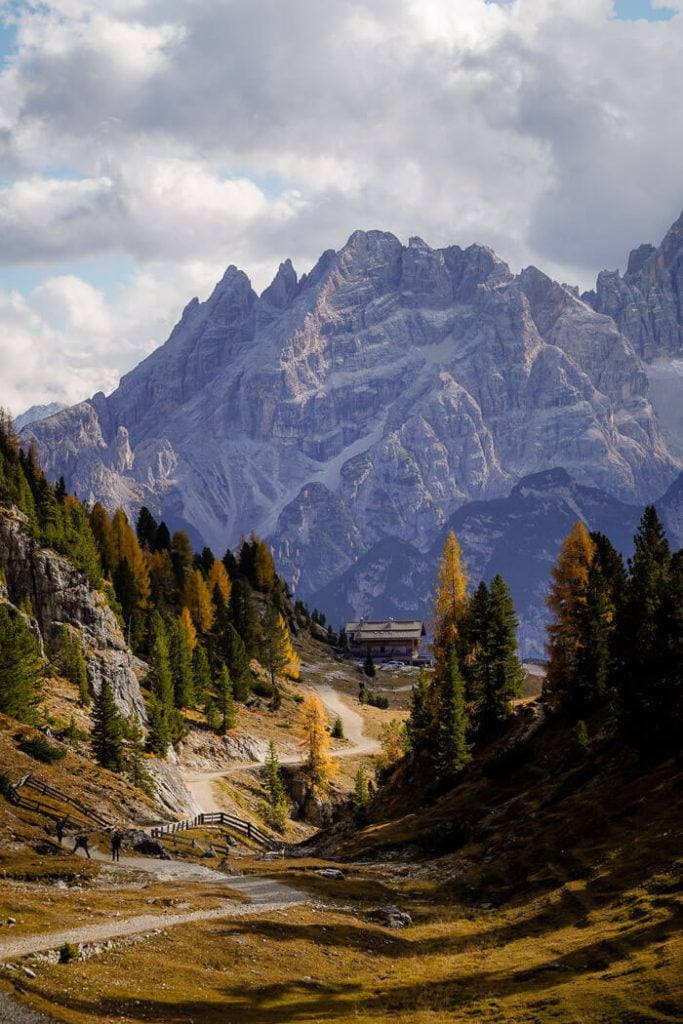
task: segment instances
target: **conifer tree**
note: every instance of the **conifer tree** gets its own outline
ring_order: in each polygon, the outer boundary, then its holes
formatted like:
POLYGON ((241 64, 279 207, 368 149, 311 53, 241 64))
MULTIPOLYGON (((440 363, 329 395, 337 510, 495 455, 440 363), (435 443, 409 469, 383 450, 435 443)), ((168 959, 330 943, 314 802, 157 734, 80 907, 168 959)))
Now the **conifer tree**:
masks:
MULTIPOLYGON (((193 561, 193 555, 191 543, 185 531, 175 531, 170 540, 170 555, 177 588, 182 593, 188 575, 192 569, 193 561)), ((161 523, 157 537, 157 546, 160 542, 160 536, 165 541, 165 536, 162 532, 163 523, 161 523)))
POLYGON ((251 588, 247 581, 242 579, 236 579, 233 584, 229 604, 230 617, 233 627, 241 638, 248 657, 256 657, 258 653, 258 647, 259 633, 257 620, 251 588))
POLYGON ((180 620, 176 619, 171 622, 169 633, 169 654, 174 694, 174 703, 176 708, 184 708, 191 707, 195 701, 194 683, 192 667, 192 655, 188 635, 180 620))
POLYGON ((233 682, 235 700, 245 702, 251 694, 252 680, 252 675, 249 658, 244 644, 241 638, 232 625, 228 625, 222 640, 222 648, 233 682))
POLYGON ((143 734, 142 728, 138 717, 134 714, 127 724, 126 732, 129 743, 125 756, 125 775, 131 783, 149 796, 152 796, 154 791, 150 774, 145 764, 143 734))
POLYGON ((220 668, 216 682, 216 706, 221 719, 221 732, 225 735, 228 730, 236 727, 236 714, 234 704, 232 683, 228 669, 226 665, 222 664, 220 668))
POLYGON ((552 583, 546 602, 552 617, 547 627, 548 639, 547 647, 549 662, 544 692, 556 709, 571 706, 576 685, 579 652, 582 641, 581 614, 586 601, 589 572, 596 546, 582 523, 577 521, 563 542, 555 566, 551 569, 552 583))
POLYGON ((424 669, 420 668, 416 685, 412 689, 409 701, 409 717, 406 723, 407 732, 410 745, 414 749, 420 746, 425 740, 432 724, 432 717, 430 703, 430 682, 424 669))
POLYGON ((304 767, 312 792, 321 797, 327 796, 330 782, 336 770, 336 766, 329 754, 330 738, 327 728, 327 718, 322 703, 317 695, 311 694, 305 697, 301 707, 301 722, 305 737, 302 745, 307 754, 304 767))
POLYGON ((152 628, 151 647, 149 659, 149 671, 145 683, 166 710, 170 711, 174 705, 174 686, 170 663, 167 630, 160 615, 155 612, 152 617, 152 628))
POLYGON ((184 629, 191 652, 194 652, 197 642, 197 632, 193 622, 192 617, 187 607, 183 607, 180 617, 180 626, 184 629))
POLYGON ((210 594, 215 604, 215 594, 216 588, 220 593, 222 601, 227 607, 230 599, 231 587, 231 582, 227 572, 222 561, 215 559, 212 564, 207 575, 207 585, 210 594))
POLYGON ((141 506, 136 523, 136 533, 140 546, 150 552, 156 551, 156 544, 158 528, 156 521, 147 507, 141 506))
POLYGON ((116 706, 109 681, 105 678, 95 699, 92 716, 92 733, 91 742, 93 753, 98 763, 103 767, 115 772, 121 771, 123 767, 123 720, 116 706))
POLYGON ((465 689, 456 654, 455 644, 452 644, 447 655, 440 685, 438 715, 438 727, 436 745, 436 766, 440 777, 445 778, 455 775, 464 769, 471 759, 470 748, 467 737, 469 723, 465 701, 465 689))
POLYGON ((183 592, 183 603, 188 609, 194 623, 199 632, 205 634, 210 631, 214 621, 215 612, 210 593, 200 569, 194 569, 187 574, 183 592))
POLYGON ((286 812, 287 806, 287 799, 279 761, 274 741, 270 739, 269 748, 265 763, 264 774, 264 781, 270 805, 275 811, 286 812))
POLYGON ((363 670, 364 673, 367 677, 372 678, 376 675, 376 671, 372 654, 371 649, 368 647, 364 663, 363 670))
POLYGON ((195 698, 198 702, 204 702, 211 688, 211 674, 209 661, 205 650, 202 645, 197 644, 194 649, 192 656, 192 670, 194 682, 195 698))
POLYGON ((153 692, 147 703, 147 710, 149 725, 147 740, 147 747, 149 751, 164 758, 171 743, 171 729, 168 708, 153 692))
POLYGON ((516 632, 519 624, 509 589, 502 576, 496 574, 490 584, 489 625, 491 660, 491 671, 488 689, 485 692, 481 710, 484 722, 503 721, 511 712, 511 701, 520 696, 523 682, 523 670, 517 654, 518 646, 516 632))
POLYGON ((273 607, 269 607, 264 617, 261 641, 261 662, 270 671, 271 685, 276 686, 276 673, 282 672, 289 663, 293 655, 287 627, 283 618, 273 607))
POLYGON ((0 712, 24 722, 32 724, 37 723, 44 667, 37 639, 29 628, 21 614, 11 611, 8 606, 0 604, 0 712))
POLYGON ((354 785, 353 802, 357 812, 365 808, 369 801, 368 780, 362 765, 357 770, 354 779, 354 785))
POLYGON ((437 581, 433 606, 433 646, 437 664, 437 671, 440 675, 445 664, 450 647, 459 640, 460 629, 467 609, 467 588, 468 578, 462 563, 461 549, 454 531, 449 531, 445 542, 441 560, 437 572, 437 581))
POLYGON ((667 596, 669 592, 670 551, 663 527, 653 506, 648 506, 643 513, 636 536, 634 554, 629 563, 629 584, 619 623, 619 642, 621 654, 619 673, 622 729, 629 739, 642 749, 654 749, 666 729, 667 700, 664 686, 667 641, 665 629, 667 596))

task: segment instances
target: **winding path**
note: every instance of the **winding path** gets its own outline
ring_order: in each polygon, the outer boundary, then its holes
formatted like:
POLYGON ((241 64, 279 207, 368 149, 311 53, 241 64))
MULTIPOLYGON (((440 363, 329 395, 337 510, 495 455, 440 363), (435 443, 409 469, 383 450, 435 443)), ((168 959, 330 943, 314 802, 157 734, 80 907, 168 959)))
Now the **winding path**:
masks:
MULTIPOLYGON (((334 757, 345 757, 377 753, 381 746, 379 741, 363 734, 364 720, 361 714, 349 707, 342 699, 337 691, 328 683, 305 688, 318 695, 327 709, 333 716, 341 718, 343 724, 345 737, 353 745, 332 751, 334 757)), ((224 805, 219 803, 215 795, 214 784, 230 773, 263 766, 260 761, 231 763, 219 770, 202 771, 180 768, 180 773, 185 784, 202 811, 207 813, 224 810, 224 805)), ((281 764, 298 764, 302 760, 299 755, 291 754, 280 757, 281 764)))

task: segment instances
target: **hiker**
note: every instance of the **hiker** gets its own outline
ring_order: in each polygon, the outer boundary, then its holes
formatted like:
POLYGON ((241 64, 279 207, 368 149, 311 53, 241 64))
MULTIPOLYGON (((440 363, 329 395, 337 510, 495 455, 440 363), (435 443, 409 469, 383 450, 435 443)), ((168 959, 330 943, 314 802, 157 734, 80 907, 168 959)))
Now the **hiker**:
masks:
POLYGON ((122 838, 119 832, 117 830, 113 835, 111 840, 112 852, 112 861, 119 861, 120 857, 120 851, 122 843, 122 838))
POLYGON ((59 843, 61 846, 65 833, 65 827, 66 823, 64 819, 59 819, 56 823, 56 835, 59 843))
POLYGON ((80 835, 76 837, 75 842, 74 848, 72 852, 75 854, 78 849, 83 849, 88 859, 91 859, 89 851, 88 840, 87 835, 80 835))

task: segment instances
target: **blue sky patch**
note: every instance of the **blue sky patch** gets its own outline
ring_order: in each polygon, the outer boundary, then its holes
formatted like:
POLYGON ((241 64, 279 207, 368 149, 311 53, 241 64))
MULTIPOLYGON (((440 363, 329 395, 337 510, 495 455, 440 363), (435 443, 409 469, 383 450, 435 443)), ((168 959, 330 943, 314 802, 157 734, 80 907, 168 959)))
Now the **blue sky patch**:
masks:
POLYGON ((655 8, 651 5, 650 0, 614 0, 614 18, 621 20, 638 20, 645 19, 651 21, 668 21, 678 12, 671 8, 655 8))

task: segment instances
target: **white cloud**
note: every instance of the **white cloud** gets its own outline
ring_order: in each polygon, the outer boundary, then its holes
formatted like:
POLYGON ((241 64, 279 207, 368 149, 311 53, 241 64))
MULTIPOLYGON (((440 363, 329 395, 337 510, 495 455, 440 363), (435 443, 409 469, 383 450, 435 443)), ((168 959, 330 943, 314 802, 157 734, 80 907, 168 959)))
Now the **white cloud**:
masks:
MULTIPOLYGON (((356 227, 389 228, 404 238, 418 233, 432 244, 486 242, 517 267, 532 261, 584 286, 602 266, 623 265, 630 246, 644 240, 658 241, 683 206, 680 171, 683 17, 660 23, 614 21, 612 0, 518 0, 504 4, 460 0, 345 0, 324 6, 317 0, 117 0, 50 0, 21 7, 17 53, 0 77, 0 257, 7 266, 42 265, 51 279, 24 300, 21 345, 57 337, 66 363, 90 348, 101 387, 162 338, 171 318, 196 290, 205 295, 228 262, 243 266, 261 288, 285 255, 306 270, 324 248, 341 245, 356 227), (106 300, 77 285, 62 268, 65 263, 108 254, 122 255, 138 267, 132 282, 106 300), (92 317, 91 341, 82 325, 92 317)), ((4 298, 0 321, 11 325, 15 299, 4 298)), ((1 390, 16 386, 4 372, 1 390)), ((83 384, 85 364, 74 363, 83 384)))

